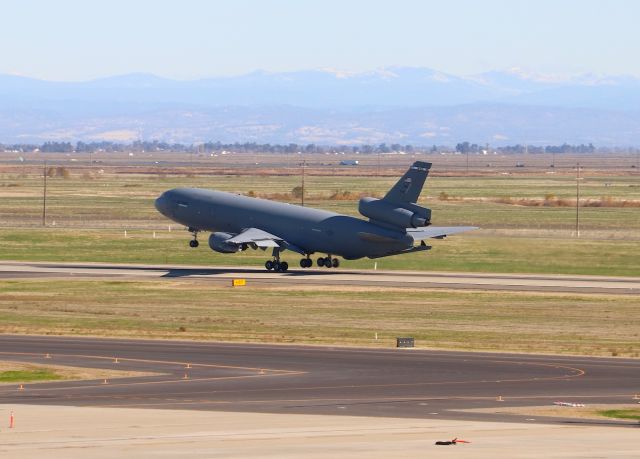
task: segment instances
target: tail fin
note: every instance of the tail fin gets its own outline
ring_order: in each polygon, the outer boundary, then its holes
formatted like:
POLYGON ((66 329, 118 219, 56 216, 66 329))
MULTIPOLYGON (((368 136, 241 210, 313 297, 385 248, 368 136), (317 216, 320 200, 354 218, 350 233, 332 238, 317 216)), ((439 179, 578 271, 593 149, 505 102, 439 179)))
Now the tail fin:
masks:
POLYGON ((428 162, 416 161, 385 196, 382 200, 398 204, 411 203, 416 203, 422 190, 432 164, 428 162))

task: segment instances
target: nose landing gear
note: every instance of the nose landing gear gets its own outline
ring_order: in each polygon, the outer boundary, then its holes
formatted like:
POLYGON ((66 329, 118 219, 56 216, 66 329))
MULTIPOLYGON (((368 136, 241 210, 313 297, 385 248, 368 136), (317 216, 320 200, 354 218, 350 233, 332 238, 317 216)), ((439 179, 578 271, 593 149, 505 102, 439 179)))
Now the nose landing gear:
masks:
POLYGON ((197 235, 200 230, 193 228, 189 227, 191 228, 188 228, 188 231, 193 234, 193 238, 190 242, 189 240, 189 246, 192 248, 196 248, 199 246, 199 242, 197 239, 197 235))

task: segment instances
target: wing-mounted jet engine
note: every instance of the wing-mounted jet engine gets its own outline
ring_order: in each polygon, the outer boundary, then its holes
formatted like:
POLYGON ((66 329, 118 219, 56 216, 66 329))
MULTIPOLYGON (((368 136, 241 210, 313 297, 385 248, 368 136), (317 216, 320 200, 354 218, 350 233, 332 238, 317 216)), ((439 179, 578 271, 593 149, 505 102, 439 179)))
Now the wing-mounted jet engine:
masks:
POLYGON ((210 235, 209 240, 209 247, 214 251, 221 253, 234 253, 238 252, 240 248, 239 245, 227 242, 235 236, 232 234, 221 232, 215 232, 210 235))

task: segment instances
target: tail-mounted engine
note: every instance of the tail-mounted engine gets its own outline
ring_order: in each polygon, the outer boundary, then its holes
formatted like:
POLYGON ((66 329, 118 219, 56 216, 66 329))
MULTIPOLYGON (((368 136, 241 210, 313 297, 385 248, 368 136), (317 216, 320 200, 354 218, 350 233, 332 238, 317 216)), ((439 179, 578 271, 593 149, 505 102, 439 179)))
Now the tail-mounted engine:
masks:
POLYGON ((376 223, 381 223, 385 226, 391 226, 397 228, 415 228, 430 225, 431 210, 412 203, 395 203, 382 199, 378 199, 370 197, 364 197, 359 202, 359 213, 376 223))

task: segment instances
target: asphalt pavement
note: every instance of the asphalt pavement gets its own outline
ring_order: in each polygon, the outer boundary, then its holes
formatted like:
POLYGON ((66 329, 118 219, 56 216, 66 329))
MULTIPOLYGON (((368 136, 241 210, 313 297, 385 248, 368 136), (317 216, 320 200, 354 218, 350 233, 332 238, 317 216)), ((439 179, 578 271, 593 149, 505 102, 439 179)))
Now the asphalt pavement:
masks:
MULTIPOLYGON (((579 403, 635 403, 634 398, 640 391, 640 360, 631 359, 436 351, 413 349, 369 349, 355 348, 116 339, 45 336, 0 335, 0 360, 149 372, 155 375, 110 380, 76 381, 24 384, 22 388, 14 384, 0 384, 0 404, 25 404, 206 410, 264 413, 314 414, 492 421, 531 422, 530 418, 510 413, 497 414, 461 411, 476 408, 552 405, 556 401, 579 403)), ((538 417, 535 422, 551 422, 614 425, 619 422, 538 417)))
POLYGON ((56 278, 73 279, 111 279, 115 278, 136 280, 145 279, 202 279, 215 284, 227 285, 234 278, 243 278, 254 285, 292 285, 342 286, 346 285, 406 288, 432 288, 519 291, 535 291, 640 295, 640 278, 572 275, 469 273, 365 270, 315 268, 311 269, 291 269, 286 273, 267 272, 264 268, 235 266, 194 266, 93 263, 17 262, 0 262, 0 279, 56 278))

